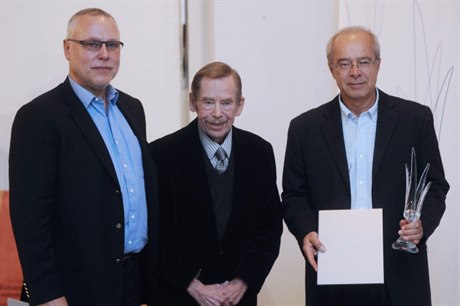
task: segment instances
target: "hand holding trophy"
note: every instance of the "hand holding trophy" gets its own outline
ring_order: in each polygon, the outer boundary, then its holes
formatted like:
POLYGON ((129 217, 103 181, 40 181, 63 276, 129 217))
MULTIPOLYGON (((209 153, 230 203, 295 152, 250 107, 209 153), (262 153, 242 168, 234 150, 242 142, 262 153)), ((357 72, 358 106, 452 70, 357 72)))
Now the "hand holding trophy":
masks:
MULTIPOLYGON (((404 206, 403 216, 409 223, 417 221, 420 217, 424 199, 431 185, 431 181, 426 184, 426 179, 430 166, 429 162, 426 166, 418 182, 417 181, 417 166, 415 149, 412 146, 411 155, 410 171, 406 163, 405 167, 406 177, 405 208, 404 206)), ((406 241, 399 237, 392 245, 393 249, 404 251, 411 253, 417 253, 419 248, 411 241, 406 241)))

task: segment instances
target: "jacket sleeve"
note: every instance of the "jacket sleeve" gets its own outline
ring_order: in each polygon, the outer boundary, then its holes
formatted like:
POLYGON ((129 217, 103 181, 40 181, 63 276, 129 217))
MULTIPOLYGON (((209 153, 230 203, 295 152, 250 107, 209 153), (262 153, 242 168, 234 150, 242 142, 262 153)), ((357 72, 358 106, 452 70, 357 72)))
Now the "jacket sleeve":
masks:
POLYGON ((259 292, 275 261, 279 254, 281 234, 282 234, 282 218, 280 201, 276 181, 276 169, 274 156, 272 146, 267 144, 263 151, 265 156, 259 160, 260 170, 259 175, 259 181, 257 193, 257 197, 260 201, 261 213, 257 218, 257 223, 250 235, 249 246, 243 259, 234 273, 243 280, 253 292, 257 293, 259 292))
POLYGON ((202 264, 193 257, 191 257, 184 246, 176 242, 177 229, 175 227, 175 220, 176 208, 174 204, 178 196, 177 191, 173 186, 177 186, 175 179, 168 168, 168 159, 172 157, 168 147, 159 146, 156 142, 151 142, 149 148, 153 159, 157 167, 159 198, 159 242, 160 256, 159 274, 173 284, 179 288, 186 289, 194 277, 198 277, 202 264))
POLYGON ((439 224, 446 207, 445 201, 447 193, 449 189, 449 185, 445 178, 437 138, 435 132, 433 121, 433 116, 430 110, 427 107, 426 110, 421 131, 420 143, 420 147, 417 151, 417 171, 420 176, 426 164, 430 163, 430 168, 428 173, 427 182, 431 182, 432 184, 427 194, 423 204, 421 217, 423 229, 424 240, 428 239, 435 230, 439 224))
POLYGON ((43 111, 37 111, 33 104, 28 104, 17 112, 12 128, 9 159, 10 199, 12 224, 23 272, 24 280, 30 294, 31 305, 38 304, 63 296, 54 256, 53 233, 53 217, 55 210, 55 187, 58 182, 56 175, 58 164, 58 138, 53 127, 47 119, 48 114, 43 111))
POLYGON ((303 242, 303 238, 311 231, 317 231, 318 223, 317 214, 317 210, 312 206, 310 193, 307 179, 305 160, 299 135, 295 124, 292 121, 288 131, 288 135, 283 172, 283 186, 282 199, 284 218, 286 224, 289 230, 295 237, 301 247, 303 242))

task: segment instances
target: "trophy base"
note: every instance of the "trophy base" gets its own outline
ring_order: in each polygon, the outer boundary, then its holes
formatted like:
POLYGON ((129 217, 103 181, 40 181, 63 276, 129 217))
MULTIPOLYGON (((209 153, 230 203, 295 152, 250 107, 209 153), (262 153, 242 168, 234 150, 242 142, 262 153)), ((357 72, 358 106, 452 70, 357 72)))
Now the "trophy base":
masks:
POLYGON ((412 242, 403 240, 401 238, 397 238, 399 239, 393 243, 392 246, 393 249, 415 254, 416 253, 419 251, 416 245, 412 242))

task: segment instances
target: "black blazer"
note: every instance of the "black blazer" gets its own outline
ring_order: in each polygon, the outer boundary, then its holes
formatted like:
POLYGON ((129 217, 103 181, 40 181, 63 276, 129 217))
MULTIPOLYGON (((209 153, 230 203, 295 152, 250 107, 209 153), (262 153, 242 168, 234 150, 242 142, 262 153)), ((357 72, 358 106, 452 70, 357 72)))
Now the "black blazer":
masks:
MULTIPOLYGON (((124 219, 122 198, 114 167, 103 140, 91 118, 66 79, 63 83, 19 109, 13 124, 9 160, 11 218, 24 276, 30 295, 30 304, 34 305, 63 296, 67 298, 70 305, 119 305, 122 265, 118 262, 124 253, 124 219)), ((144 111, 139 100, 120 92, 117 103, 138 139, 142 149, 148 211, 149 233, 149 242, 143 252, 151 258, 144 270, 146 279, 154 281, 155 253, 157 238, 157 207, 156 170, 147 148, 144 111)), ((152 292, 154 285, 143 282, 152 292)))
POLYGON ((256 135, 233 127, 234 176, 233 205, 222 243, 219 244, 217 231, 205 165, 205 152, 199 139, 197 121, 196 119, 186 127, 150 144, 152 155, 158 167, 160 198, 160 264, 159 293, 160 305, 197 305, 185 290, 200 270, 199 280, 206 284, 219 283, 238 277, 246 282, 248 290, 239 305, 256 305, 256 297, 279 252, 282 223, 281 211, 276 182, 276 174, 274 157, 271 145, 256 135))
MULTIPOLYGON (((374 208, 383 208, 384 258, 384 277, 386 287, 394 306, 413 306, 431 305, 426 246, 426 240, 434 231, 438 225, 445 209, 445 199, 449 186, 445 179, 433 123, 433 117, 429 108, 413 102, 392 97, 379 90, 378 115, 373 164, 372 198, 374 208), (398 238, 399 222, 402 218, 405 189, 405 163, 410 164, 411 146, 416 149, 419 176, 427 163, 431 164, 427 180, 432 182, 431 188, 425 199, 421 218, 425 236, 419 245, 420 252, 415 255, 393 250, 390 245, 398 238)), ((282 197, 285 223, 301 245, 305 235, 312 231, 318 231, 318 211, 332 209, 349 209, 351 201, 349 178, 338 97, 335 99, 292 120, 289 129, 284 168, 282 197)), ((325 305, 320 301, 328 295, 335 294, 344 295, 342 286, 316 286, 316 274, 307 262, 307 299, 310 305, 325 305)))

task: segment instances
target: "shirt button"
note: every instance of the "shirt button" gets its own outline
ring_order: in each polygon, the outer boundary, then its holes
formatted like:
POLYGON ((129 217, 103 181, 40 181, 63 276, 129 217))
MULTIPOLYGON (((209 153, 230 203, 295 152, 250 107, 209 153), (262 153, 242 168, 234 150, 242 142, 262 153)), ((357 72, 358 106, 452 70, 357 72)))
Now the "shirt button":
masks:
POLYGON ((132 189, 130 189, 130 192, 133 193, 135 191, 132 189))
POLYGON ((132 244, 132 241, 130 240, 129 239, 128 244, 132 244))
POLYGON ((124 164, 123 167, 126 168, 127 168, 127 164, 124 164))
POLYGON ((115 225, 116 229, 121 229, 122 228, 122 224, 120 223, 118 223, 115 225))

